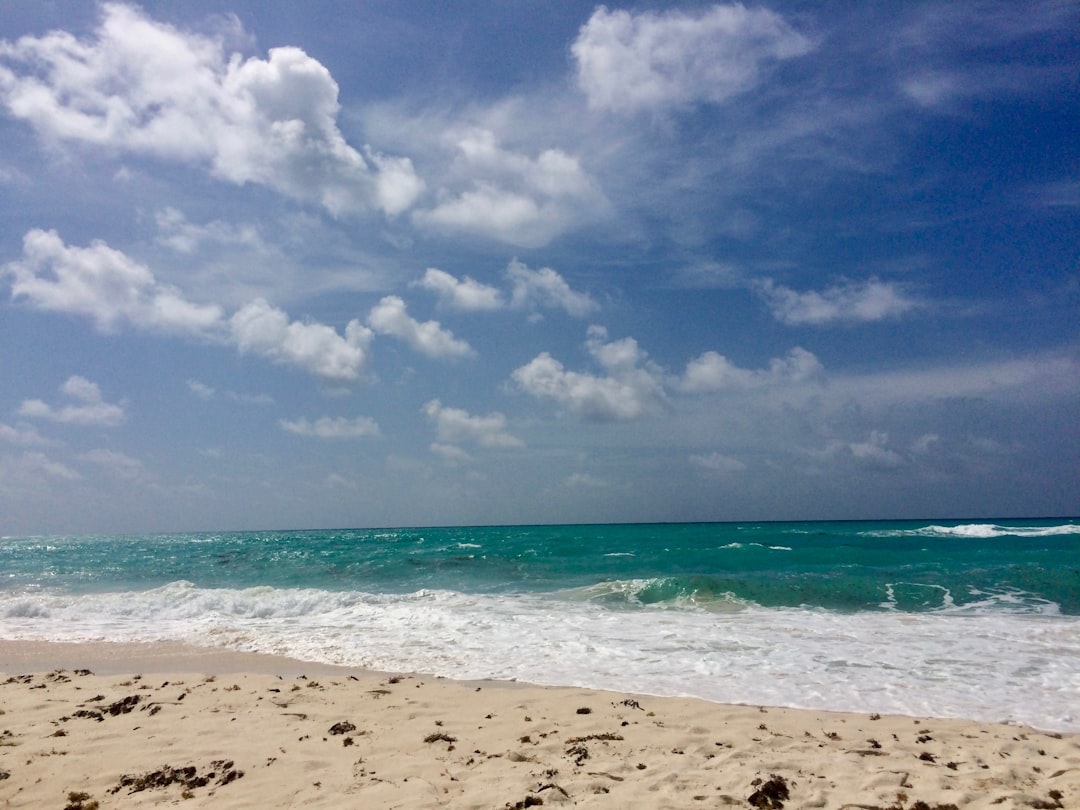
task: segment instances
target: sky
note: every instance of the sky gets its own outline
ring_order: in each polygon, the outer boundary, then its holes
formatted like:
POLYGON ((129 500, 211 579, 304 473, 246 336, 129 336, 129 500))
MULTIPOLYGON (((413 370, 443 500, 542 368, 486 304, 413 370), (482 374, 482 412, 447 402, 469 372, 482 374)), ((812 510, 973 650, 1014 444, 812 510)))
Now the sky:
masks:
POLYGON ((1080 6, 1067 0, 862 3, 780 0, 749 4, 379 0, 293 4, 210 0, 89 3, 4 0, 0 35, 0 535, 529 523, 1065 516, 1080 515, 1080 6))

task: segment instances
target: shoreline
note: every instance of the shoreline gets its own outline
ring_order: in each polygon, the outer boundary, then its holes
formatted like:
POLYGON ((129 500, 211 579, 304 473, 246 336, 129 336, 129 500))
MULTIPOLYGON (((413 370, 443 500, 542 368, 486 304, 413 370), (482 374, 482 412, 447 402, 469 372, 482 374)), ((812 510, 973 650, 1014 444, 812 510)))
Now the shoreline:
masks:
POLYGON ((308 663, 274 656, 163 644, 0 642, 0 807, 103 808, 157 806, 183 800, 192 807, 431 807, 494 808, 546 805, 569 807, 857 807, 889 809, 1080 807, 1080 735, 972 721, 717 704, 691 698, 665 698, 588 689, 490 681, 461 682, 415 674, 394 674, 308 663))

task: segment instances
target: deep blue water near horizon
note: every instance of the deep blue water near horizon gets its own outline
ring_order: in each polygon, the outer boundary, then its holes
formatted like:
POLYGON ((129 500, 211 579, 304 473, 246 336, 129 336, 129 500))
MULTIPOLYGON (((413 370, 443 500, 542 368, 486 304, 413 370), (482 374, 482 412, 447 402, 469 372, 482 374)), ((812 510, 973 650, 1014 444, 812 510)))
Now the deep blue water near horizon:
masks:
POLYGON ((512 526, 0 538, 0 638, 141 641, 167 640, 283 654, 306 660, 469 678, 493 677, 661 694, 686 694, 728 702, 1009 720, 1080 732, 1080 523, 1073 518, 1027 520, 782 522, 512 526))

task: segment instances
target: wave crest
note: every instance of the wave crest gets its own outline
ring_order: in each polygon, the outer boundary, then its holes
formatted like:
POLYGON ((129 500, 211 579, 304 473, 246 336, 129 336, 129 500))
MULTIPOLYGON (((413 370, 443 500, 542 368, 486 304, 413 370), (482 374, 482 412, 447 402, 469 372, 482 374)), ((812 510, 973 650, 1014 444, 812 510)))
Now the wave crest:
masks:
POLYGON ((863 536, 886 537, 922 537, 976 539, 989 539, 1012 536, 1019 537, 1047 537, 1063 535, 1080 535, 1080 524, 1065 524, 1054 526, 1006 526, 988 523, 972 523, 953 526, 933 525, 912 529, 888 530, 862 533, 863 536))
POLYGON ((631 606, 636 607, 699 608, 715 612, 734 612, 754 604, 730 591, 711 588, 705 579, 666 577, 620 580, 610 580, 583 587, 559 591, 559 596, 570 601, 595 602, 606 607, 631 606))

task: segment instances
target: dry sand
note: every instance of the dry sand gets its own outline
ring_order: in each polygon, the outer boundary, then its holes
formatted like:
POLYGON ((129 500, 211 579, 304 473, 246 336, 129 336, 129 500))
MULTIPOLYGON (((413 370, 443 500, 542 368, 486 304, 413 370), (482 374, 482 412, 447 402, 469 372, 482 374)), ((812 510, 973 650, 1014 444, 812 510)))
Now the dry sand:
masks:
POLYGON ((463 683, 416 675, 397 675, 315 666, 273 657, 199 651, 172 646, 0 644, 0 808, 96 808, 162 806, 230 808, 500 808, 513 807, 700 808, 732 807, 921 810, 943 808, 1080 808, 1080 736, 1047 733, 1021 727, 949 720, 719 705, 702 701, 492 682, 463 683))

